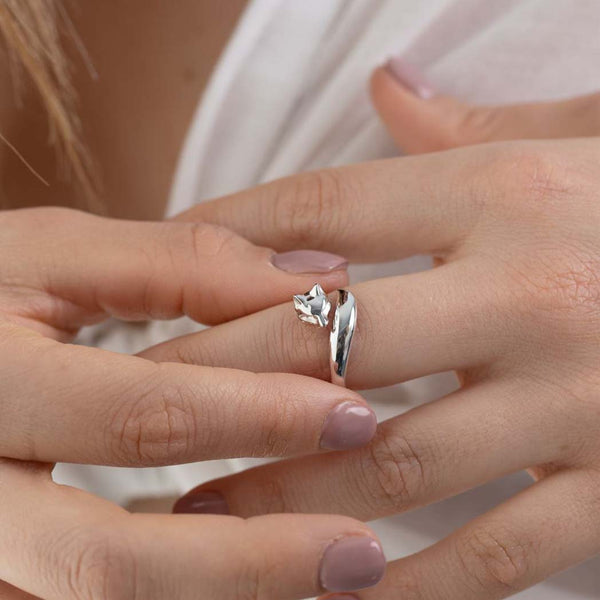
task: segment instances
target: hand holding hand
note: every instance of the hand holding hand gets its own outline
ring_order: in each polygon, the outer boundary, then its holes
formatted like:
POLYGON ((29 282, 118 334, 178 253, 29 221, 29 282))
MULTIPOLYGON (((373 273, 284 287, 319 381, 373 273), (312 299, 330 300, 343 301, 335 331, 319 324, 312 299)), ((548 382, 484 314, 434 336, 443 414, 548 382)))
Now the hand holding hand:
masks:
MULTIPOLYGON (((596 515, 600 497, 600 403, 598 399, 600 263, 600 140, 590 139, 495 143, 306 174, 278 181, 197 207, 182 217, 225 225, 257 242, 282 250, 309 246, 340 253, 358 261, 392 260, 418 253, 433 254, 439 266, 431 271, 367 282, 350 287, 359 304, 359 321, 348 373, 349 385, 359 388, 382 386, 453 368, 460 373, 461 390, 383 423, 370 446, 341 454, 301 458, 268 465, 201 486, 179 502, 178 511, 211 512, 202 501, 204 493, 219 493, 234 514, 246 517, 272 512, 341 513, 368 520, 419 507, 522 469, 529 469, 538 483, 424 551, 393 563, 378 587, 343 599, 486 600, 504 598, 600 551, 600 526, 596 515)), ((419 99, 383 70, 373 80, 378 107, 403 148, 424 151, 512 137, 599 135, 599 96, 551 105, 479 109, 442 97, 419 99)), ((327 342, 319 332, 298 322, 289 303, 147 350, 146 357, 265 371, 286 371, 327 378, 327 342), (231 344, 241 332, 247 343, 232 354, 231 344)))
MULTIPOLYGON (((375 417, 357 394, 330 384, 295 375, 267 374, 153 361, 67 343, 82 325, 98 322, 110 315, 125 319, 172 318, 184 313, 201 322, 215 323, 261 309, 313 284, 315 271, 328 289, 345 284, 346 274, 340 257, 319 253, 273 255, 273 251, 257 247, 218 226, 188 223, 138 223, 105 219, 63 209, 34 209, 0 213, 0 458, 0 597, 12 600, 31 598, 25 592, 50 600, 164 598, 220 600, 227 597, 302 598, 322 591, 370 586, 382 576, 384 563, 380 547, 365 525, 351 519, 292 515, 243 520, 224 516, 203 517, 135 515, 87 493, 52 483, 50 472, 54 461, 142 467, 243 455, 276 456, 352 447, 366 443, 375 431, 375 417), (349 558, 363 565, 362 570, 348 570, 349 558)), ((214 501, 213 512, 225 512, 224 506, 214 501)))

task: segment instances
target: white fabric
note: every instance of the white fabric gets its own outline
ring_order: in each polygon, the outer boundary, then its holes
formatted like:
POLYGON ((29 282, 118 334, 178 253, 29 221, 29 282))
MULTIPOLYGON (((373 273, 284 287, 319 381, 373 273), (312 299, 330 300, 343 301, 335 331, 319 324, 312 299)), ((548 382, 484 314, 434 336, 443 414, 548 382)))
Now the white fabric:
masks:
MULTIPOLYGON (((169 210, 171 215, 203 200, 298 171, 395 155, 394 146, 374 113, 366 93, 370 71, 388 55, 399 54, 423 69, 438 90, 477 102, 498 103, 564 97, 596 90, 600 82, 600 0, 353 0, 255 0, 250 3, 217 68, 191 126, 174 183, 169 210)), ((531 483, 525 475, 518 474, 427 508, 374 523, 390 559, 419 550, 531 483)), ((120 502, 138 495, 180 493, 201 482, 245 467, 256 461, 238 460, 140 470, 58 465, 55 477, 120 502)), ((518 595, 521 600, 598 599, 600 587, 600 560, 593 560, 518 595)), ((446 373, 369 394, 381 420, 422 402, 434 399, 453 388, 454 378, 446 373)), ((111 324, 98 341, 101 345, 122 351, 133 351, 196 327, 185 319, 172 323, 156 323, 147 328, 111 324)), ((398 264, 352 268, 355 281, 428 267, 427 259, 415 258, 398 264)))

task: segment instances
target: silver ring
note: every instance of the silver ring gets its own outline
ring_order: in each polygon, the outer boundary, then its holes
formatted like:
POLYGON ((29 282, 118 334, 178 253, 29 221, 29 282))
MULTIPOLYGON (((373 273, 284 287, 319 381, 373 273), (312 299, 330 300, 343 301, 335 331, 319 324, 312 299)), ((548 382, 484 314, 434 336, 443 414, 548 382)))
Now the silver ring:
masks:
MULTIPOLYGON (((329 356, 330 374, 332 383, 345 387, 346 375, 352 341, 357 322, 357 308, 355 298, 349 290, 339 289, 337 293, 337 301, 333 317, 330 335, 330 352, 329 356)), ((299 319, 307 323, 321 327, 327 327, 330 321, 331 303, 321 286, 317 283, 307 293, 293 296, 294 306, 299 319)))

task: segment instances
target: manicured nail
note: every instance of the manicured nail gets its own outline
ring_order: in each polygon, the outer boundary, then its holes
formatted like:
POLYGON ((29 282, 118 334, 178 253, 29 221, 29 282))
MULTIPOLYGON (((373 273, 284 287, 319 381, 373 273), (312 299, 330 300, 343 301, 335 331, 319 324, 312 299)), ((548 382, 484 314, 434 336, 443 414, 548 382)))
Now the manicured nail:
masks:
POLYGON ((205 491, 187 495, 179 499, 175 504, 173 508, 173 513, 206 514, 219 514, 224 515, 231 514, 225 500, 219 492, 205 491))
POLYGON ((298 250, 275 254, 272 258, 272 264, 276 267, 287 272, 298 274, 325 273, 340 270, 345 270, 348 265, 348 261, 343 257, 331 253, 309 250, 298 250))
POLYGON ((386 561, 381 547, 377 541, 367 537, 346 537, 331 544, 326 550, 321 563, 320 574, 320 581, 323 588, 328 591, 334 592, 351 591, 373 586, 381 580, 385 571, 386 561))
POLYGON ((433 88, 421 73, 416 68, 399 57, 392 57, 387 62, 385 66, 386 71, 391 75, 402 85, 423 99, 429 99, 436 95, 433 88))
POLYGON ((328 415, 323 427, 320 443, 321 448, 335 450, 346 450, 361 447, 368 443, 374 436, 377 426, 377 420, 375 414, 369 407, 348 401, 336 406, 328 415))
POLYGON ((326 598, 321 599, 324 600, 358 600, 355 596, 346 594, 336 594, 332 595, 328 595, 326 598))

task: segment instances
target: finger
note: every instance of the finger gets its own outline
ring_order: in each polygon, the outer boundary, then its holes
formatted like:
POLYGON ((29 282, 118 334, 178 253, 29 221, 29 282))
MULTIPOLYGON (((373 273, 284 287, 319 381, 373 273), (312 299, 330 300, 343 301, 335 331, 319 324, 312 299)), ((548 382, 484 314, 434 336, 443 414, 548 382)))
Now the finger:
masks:
POLYGON ((463 245, 483 224, 481 220, 483 199, 490 202, 503 194, 513 194, 511 183, 515 181, 514 160, 503 162, 507 149, 490 147, 476 151, 457 150, 449 153, 400 158, 296 175, 196 206, 177 218, 223 225, 237 232, 255 243, 283 250, 310 246, 341 254, 352 260, 367 261, 390 260, 420 253, 447 255, 463 245), (506 166, 513 176, 504 186, 492 185, 499 175, 506 166))
POLYGON ((417 70, 400 58, 393 58, 383 67, 376 70, 371 78, 371 93, 374 105, 386 126, 400 148, 406 153, 413 154, 443 150, 456 147, 495 141, 526 139, 557 139, 600 135, 600 93, 554 102, 537 102, 499 106, 480 106, 468 104, 450 96, 438 94, 417 70))
MULTIPOLYGON (((450 263, 426 272, 376 280, 349 287, 358 302, 357 327, 348 366, 347 380, 350 387, 359 388, 380 387, 432 373, 488 365, 501 358, 515 359, 514 341, 523 339, 517 327, 513 338, 506 330, 506 316, 514 301, 499 277, 477 258, 450 263)), ((292 372, 325 379, 329 379, 328 336, 324 330, 308 326, 297 319, 291 302, 283 305, 195 334, 168 341, 143 352, 142 356, 159 361, 179 361, 195 364, 232 367, 257 372, 292 372)))
POLYGON ((562 472, 538 483, 486 514, 476 519, 446 539, 413 556, 391 563, 385 580, 372 591, 352 595, 357 600, 389 600, 400 597, 418 598, 422 600, 497 600, 508 597, 600 552, 600 527, 597 517, 599 483, 597 473, 579 472, 562 472))
POLYGON ((17 465, 4 465, 0 498, 0 527, 2 531, 0 558, 0 577, 11 584, 47 600, 74 600, 93 598, 162 600, 166 598, 220 600, 224 598, 299 599, 329 591, 366 587, 380 580, 386 565, 379 543, 365 525, 344 517, 324 516, 279 515, 245 521, 229 516, 209 517, 160 515, 132 515, 105 501, 75 489, 57 485, 25 472, 17 465))
POLYGON ((312 284, 316 273, 325 288, 332 289, 347 282, 345 258, 314 252, 277 255, 267 248, 257 247, 225 229, 203 224, 184 222, 153 223, 113 220, 64 209, 33 209, 3 213, 0 248, 3 258, 0 279, 13 294, 2 298, 2 307, 24 319, 38 320, 71 332, 80 325, 99 320, 107 314, 126 319, 172 318, 184 314, 202 322, 215 323, 255 311, 283 300, 312 284), (19 294, 19 282, 27 282, 27 294, 19 294), (41 292, 36 296, 30 289, 38 287, 41 292), (43 294, 52 299, 43 301, 43 294))
POLYGON ((1 412, 0 429, 0 455, 27 460, 74 462, 136 466, 183 463, 221 457, 283 455, 313 452, 321 448, 342 449, 364 444, 373 436, 376 425, 374 414, 355 392, 305 377, 281 374, 262 375, 234 370, 173 364, 156 364, 150 361, 91 348, 62 344, 26 330, 7 330, 5 325, 0 331, 0 353, 3 357, 4 374, 0 381, 1 412))
POLYGON ((570 458, 564 448, 577 448, 582 425, 571 422, 569 430, 564 429, 564 418, 547 408, 560 400, 544 397, 545 410, 532 400, 531 387, 525 381, 502 382, 487 382, 455 393, 436 402, 421 406, 381 424, 373 441, 364 448, 340 455, 306 457, 267 465, 204 484, 183 497, 176 505, 176 510, 184 512, 211 512, 211 506, 202 500, 219 494, 232 513, 245 517, 273 512, 324 513, 344 514, 363 520, 370 520, 413 509, 452 496, 510 473, 538 464, 546 464, 560 460, 564 465, 570 458))

